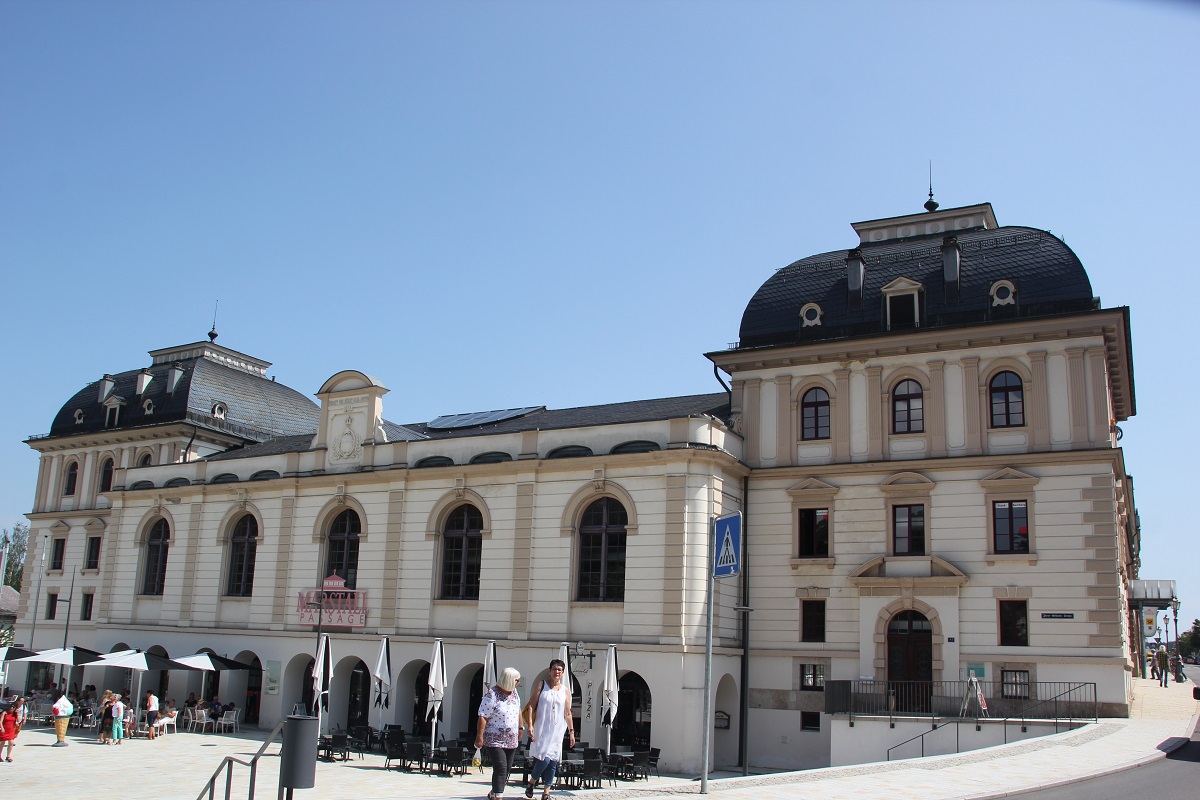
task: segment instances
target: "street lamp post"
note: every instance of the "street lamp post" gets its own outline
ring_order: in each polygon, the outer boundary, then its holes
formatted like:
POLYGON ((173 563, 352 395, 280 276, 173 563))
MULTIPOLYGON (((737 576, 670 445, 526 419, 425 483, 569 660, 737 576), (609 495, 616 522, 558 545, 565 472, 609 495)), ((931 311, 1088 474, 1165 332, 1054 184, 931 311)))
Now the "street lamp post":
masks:
MULTIPOLYGON (((67 607, 64 619, 64 626, 63 649, 66 650, 68 643, 69 629, 71 612, 73 605, 73 594, 75 579, 75 571, 73 571, 69 594, 69 596, 66 602, 67 607)), ((68 688, 66 685, 67 672, 65 664, 60 667, 59 683, 63 684, 63 693, 65 694, 68 688)))
POLYGON ((1178 619, 1179 608, 1181 604, 1178 597, 1173 597, 1171 601, 1171 607, 1174 615, 1175 633, 1175 662, 1177 671, 1176 676, 1177 682, 1182 682, 1182 663, 1180 659, 1179 648, 1178 619))

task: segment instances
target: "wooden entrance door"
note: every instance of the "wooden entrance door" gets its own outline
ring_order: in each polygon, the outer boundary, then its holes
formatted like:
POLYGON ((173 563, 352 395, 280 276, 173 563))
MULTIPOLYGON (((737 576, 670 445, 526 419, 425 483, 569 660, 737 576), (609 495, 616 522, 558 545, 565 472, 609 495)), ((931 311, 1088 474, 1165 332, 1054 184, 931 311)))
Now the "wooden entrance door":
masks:
POLYGON ((889 697, 891 705, 896 711, 914 713, 930 713, 933 676, 932 627, 928 619, 919 612, 910 610, 897 613, 889 623, 887 636, 889 697))

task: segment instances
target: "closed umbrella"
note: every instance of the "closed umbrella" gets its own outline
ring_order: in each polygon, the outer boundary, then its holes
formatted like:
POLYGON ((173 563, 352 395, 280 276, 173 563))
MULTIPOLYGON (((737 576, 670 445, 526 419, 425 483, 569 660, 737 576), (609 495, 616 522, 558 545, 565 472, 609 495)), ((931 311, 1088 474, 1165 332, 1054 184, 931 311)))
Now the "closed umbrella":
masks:
POLYGON ((381 640, 379 653, 373 675, 375 682, 375 706, 379 708, 379 727, 383 730, 383 709, 389 708, 390 692, 392 681, 392 670, 390 654, 390 642, 388 637, 384 636, 381 640))
POLYGON ((616 720, 619 692, 618 677, 617 654, 615 645, 609 645, 606 657, 605 669, 601 687, 601 721, 606 730, 606 751, 611 752, 611 732, 616 720))
POLYGON ((440 712, 446 685, 446 671, 442 639, 435 639, 431 660, 428 681, 427 721, 431 721, 431 747, 436 748, 437 718, 440 712))
POLYGON ((322 636, 319 642, 313 674, 314 707, 318 718, 318 729, 320 732, 322 711, 328 711, 328 696, 332 679, 332 658, 328 634, 322 636))
POLYGON ((570 663, 570 648, 569 643, 563 642, 560 646, 558 657, 564 664, 563 682, 567 689, 568 694, 573 694, 573 686, 570 663))
POLYGON ((497 680, 496 644, 494 640, 488 643, 485 652, 485 657, 483 667, 483 692, 486 693, 490 688, 496 684, 497 680))

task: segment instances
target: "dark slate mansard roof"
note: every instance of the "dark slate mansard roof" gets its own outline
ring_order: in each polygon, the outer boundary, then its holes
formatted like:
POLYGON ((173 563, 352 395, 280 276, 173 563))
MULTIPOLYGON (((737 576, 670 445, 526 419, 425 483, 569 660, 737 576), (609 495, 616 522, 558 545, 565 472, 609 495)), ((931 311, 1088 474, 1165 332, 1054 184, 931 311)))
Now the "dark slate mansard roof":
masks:
MULTIPOLYGON (((694 416, 711 416, 723 421, 730 416, 730 405, 727 393, 714 393, 554 410, 542 408, 516 418, 470 428, 432 429, 424 422, 400 426, 384 420, 384 428, 390 442, 402 441, 451 439, 537 430, 554 430, 647 422, 694 416)), ((310 450, 315 427, 305 436, 293 436, 207 456, 207 461, 219 461, 305 451, 310 450)))
POLYGON ((1076 254, 1050 232, 1024 227, 1006 226, 992 229, 979 228, 955 232, 961 249, 960 289, 957 298, 947 296, 941 250, 943 233, 859 245, 865 264, 865 278, 861 305, 849 299, 846 259, 851 251, 840 250, 807 257, 780 269, 759 288, 746 307, 741 323, 739 348, 765 347, 887 334, 882 287, 903 276, 924 285, 921 328, 976 324, 1005 319, 1033 318, 1085 312, 1097 308, 1088 277, 1076 254), (990 288, 998 280, 1009 280, 1016 288, 1017 310, 995 313, 991 306, 990 288), (817 303, 823 311, 822 325, 801 328, 800 309, 809 302, 817 303))
POLYGON ((137 378, 142 369, 113 374, 115 385, 110 395, 123 398, 117 426, 105 428, 105 406, 99 399, 100 381, 92 382, 78 392, 60 409, 51 426, 50 437, 65 436, 183 422, 233 435, 251 441, 260 441, 279 436, 315 431, 320 413, 318 406, 300 392, 262 376, 252 374, 203 357, 194 357, 148 367, 152 379, 143 395, 136 395, 137 378), (183 373, 173 393, 167 391, 170 371, 174 363, 182 365, 183 373), (222 402, 227 408, 225 420, 212 417, 213 405, 222 402), (153 402, 153 413, 147 414, 143 408, 147 398, 153 402), (84 412, 84 420, 80 425, 74 420, 77 408, 84 412))

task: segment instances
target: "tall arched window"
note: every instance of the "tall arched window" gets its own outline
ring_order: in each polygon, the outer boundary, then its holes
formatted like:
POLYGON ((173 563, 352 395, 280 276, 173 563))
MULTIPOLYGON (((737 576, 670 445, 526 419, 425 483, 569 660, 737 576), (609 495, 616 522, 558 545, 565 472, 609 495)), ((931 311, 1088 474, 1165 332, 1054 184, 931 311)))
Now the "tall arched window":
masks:
POLYGON ((1020 377, 1011 371, 1005 371, 997 374, 990 380, 991 428, 1021 427, 1025 424, 1023 398, 1023 383, 1020 377))
POLYGON ((63 496, 72 496, 76 493, 78 478, 78 463, 73 461, 68 466, 66 472, 63 491, 63 496))
POLYGON ((350 508, 339 514, 330 525, 328 536, 328 554, 326 576, 336 574, 345 579, 346 589, 354 589, 356 585, 359 550, 359 535, 361 531, 361 523, 358 514, 350 508))
POLYGON ((590 504, 582 514, 579 531, 579 546, 578 599, 582 601, 624 601, 626 556, 626 527, 628 520, 626 509, 615 498, 605 497, 590 504))
POLYGON ((448 516, 443 532, 441 599, 478 599, 482 545, 483 518, 481 512, 472 505, 461 505, 448 516))
POLYGON ((227 595, 241 597, 252 596, 258 532, 258 522, 252 514, 247 513, 238 520, 231 534, 229 572, 227 588, 227 595))
POLYGON ((830 435, 830 400, 829 395, 823 388, 814 388, 809 390, 803 395, 801 404, 802 424, 802 440, 808 440, 828 439, 830 435))
POLYGON ((170 533, 170 527, 165 518, 159 518, 153 525, 147 536, 145 553, 144 576, 142 594, 147 595, 162 595, 164 589, 170 533))
POLYGON ((104 492, 110 491, 112 487, 114 464, 113 459, 107 457, 101 464, 99 491, 104 492))
POLYGON ((151 466, 153 463, 153 458, 150 453, 146 453, 141 456, 138 462, 138 466, 141 467, 151 466))
POLYGON ((916 380, 907 379, 902 381, 895 386, 892 393, 892 411, 893 433, 898 434, 924 432, 923 400, 923 388, 916 380))

